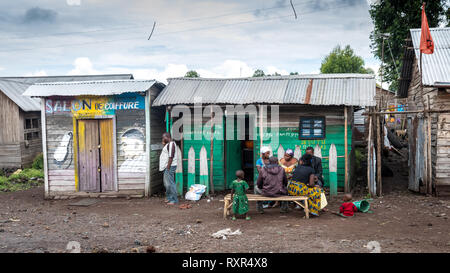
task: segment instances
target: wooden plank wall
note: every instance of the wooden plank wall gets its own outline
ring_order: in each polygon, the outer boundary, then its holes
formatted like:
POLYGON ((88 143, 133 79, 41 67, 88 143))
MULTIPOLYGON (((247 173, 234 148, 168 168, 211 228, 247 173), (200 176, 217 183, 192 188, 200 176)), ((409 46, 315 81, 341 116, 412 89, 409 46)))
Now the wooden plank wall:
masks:
POLYGON ((118 190, 140 190, 144 191, 145 187, 145 173, 147 164, 145 154, 145 110, 135 110, 131 111, 125 110, 116 110, 117 157, 118 175, 118 190))
MULTIPOLYGON (((315 147, 317 143, 321 148, 323 157, 327 157, 331 143, 334 143, 336 147, 338 156, 342 156, 345 154, 344 119, 344 106, 323 106, 301 105, 281 105, 279 109, 279 121, 278 125, 280 129, 279 142, 285 150, 289 148, 295 150, 295 145, 299 145, 303 154, 308 146, 315 147), (299 140, 298 137, 300 116, 325 116, 326 120, 326 138, 323 140, 299 140)), ((343 157, 338 157, 338 187, 343 189, 345 174, 345 161, 343 157)), ((349 169, 352 164, 352 137, 351 122, 353 118, 351 107, 349 107, 349 114, 348 118, 349 122, 348 135, 349 169)), ((258 136, 258 140, 254 142, 254 162, 259 158, 260 145, 259 134, 259 116, 258 114, 256 125, 257 126, 256 133, 258 136)), ((322 161, 325 184, 328 188, 328 159, 323 159, 322 161)), ((271 126, 270 114, 268 117, 264 126, 271 126)), ((275 156, 279 156, 276 153, 278 147, 271 147, 275 156)), ((270 140, 266 140, 263 145, 269 144, 270 140)), ((267 117, 265 113, 262 117, 267 117)), ((265 131, 265 135, 270 134, 265 131)), ((351 169, 349 174, 352 174, 351 169)))
POLYGON ((21 140, 20 147, 21 153, 21 166, 30 166, 37 155, 42 152, 42 137, 41 130, 39 130, 39 138, 33 139, 28 141, 28 145, 25 145, 24 136, 24 125, 25 119, 30 118, 35 118, 40 120, 41 116, 40 117, 40 112, 24 112, 20 110, 20 121, 19 124, 23 125, 19 127, 20 134, 21 140))
MULTIPOLYGON (((151 165, 150 174, 150 194, 160 191, 163 187, 163 174, 159 170, 159 158, 161 151, 162 143, 162 134, 166 131, 164 119, 165 119, 165 107, 161 106, 157 107, 150 106, 150 141, 151 145, 150 150, 150 167, 151 165)), ((154 87, 149 90, 150 94, 150 105, 152 105, 154 100, 161 91, 157 88, 154 87)))
MULTIPOLYGON (((116 139, 118 187, 119 193, 135 194, 143 194, 145 185, 145 172, 147 164, 145 156, 145 110, 116 110, 115 113, 116 122, 115 126, 116 130, 116 139)), ((56 150, 60 145, 63 138, 67 133, 73 133, 74 129, 73 120, 73 116, 71 112, 60 112, 50 114, 46 113, 47 125, 46 131, 47 136, 49 187, 50 195, 70 195, 76 193, 77 190, 75 182, 75 165, 74 152, 75 148, 72 136, 66 158, 63 162, 56 162, 54 158, 56 150)), ((159 152, 157 156, 151 156, 156 163, 159 159, 159 152)))
MULTIPOLYGON (((419 63, 416 57, 413 66, 412 79, 408 90, 407 105, 407 110, 421 110, 428 109, 428 96, 430 99, 430 105, 432 110, 445 109, 450 109, 450 99, 448 95, 445 91, 440 91, 436 88, 427 86, 423 86, 423 90, 422 92, 421 79, 419 69, 419 63)), ((436 181, 437 185, 441 183, 448 183, 449 175, 448 179, 444 179, 446 174, 437 174, 443 171, 439 165, 447 160, 446 155, 438 155, 439 151, 444 151, 438 147, 441 145, 437 142, 438 136, 438 117, 444 114, 434 113, 431 116, 431 151, 432 173, 433 180, 436 181), (441 158, 438 163, 439 156, 441 158)), ((425 179, 422 174, 426 174, 416 164, 415 158, 424 156, 416 149, 416 139, 409 137, 409 146, 412 148, 408 151, 411 153, 409 162, 410 172, 410 185, 415 183, 412 179, 425 179)), ((417 127, 418 121, 413 121, 419 119, 424 119, 423 124, 423 134, 427 135, 428 121, 425 115, 421 114, 411 114, 407 116, 411 121, 407 123, 417 127)), ((408 128, 409 131, 417 131, 417 128, 408 128)), ((425 188, 421 187, 418 191, 425 192, 425 188)))
POLYGON ((19 107, 2 92, 0 90, 0 122, 1 126, 0 133, 0 168, 19 168, 21 164, 20 141, 21 139, 19 127, 24 125, 23 123, 19 123, 19 107))
POLYGON ((75 165, 73 141, 73 136, 71 138, 68 149, 57 149, 63 144, 62 142, 64 135, 71 133, 73 134, 73 120, 70 114, 46 114, 46 120, 47 126, 46 130, 47 138, 47 156, 49 187, 50 196, 56 194, 59 192, 76 192, 75 181, 75 165), (66 153, 65 159, 60 161, 55 160, 55 153, 60 153, 62 152, 66 153))

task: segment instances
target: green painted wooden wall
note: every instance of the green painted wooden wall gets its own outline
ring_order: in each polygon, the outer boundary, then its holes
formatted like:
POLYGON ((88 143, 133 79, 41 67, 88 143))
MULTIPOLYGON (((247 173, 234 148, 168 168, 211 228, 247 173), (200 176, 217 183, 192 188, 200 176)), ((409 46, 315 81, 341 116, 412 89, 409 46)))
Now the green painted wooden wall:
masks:
MULTIPOLYGON (((210 172, 210 147, 211 143, 210 136, 210 127, 206 126, 203 129, 205 134, 200 133, 202 129, 199 125, 189 132, 184 132, 183 155, 183 175, 184 173, 183 181, 186 181, 184 187, 186 190, 188 166, 188 153, 191 146, 194 147, 196 159, 196 172, 195 183, 199 183, 199 167, 200 165, 199 158, 201 147, 205 146, 207 152, 208 164, 208 175, 210 172), (194 140, 194 134, 202 134, 202 140, 194 140), (187 139, 190 134, 190 140, 187 139)), ((214 190, 224 190, 225 179, 224 172, 224 142, 223 138, 224 128, 223 124, 214 126, 213 155, 213 174, 214 190)))
MULTIPOLYGON (((341 156, 345 155, 345 129, 344 125, 326 125, 326 135, 324 140, 299 140, 298 135, 298 127, 279 128, 279 144, 281 144, 286 151, 289 148, 294 150, 298 144, 303 154, 308 146, 315 148, 316 144, 320 145, 322 152, 322 157, 328 157, 330 145, 333 143, 336 145, 337 155, 341 156)), ((345 158, 338 158, 338 187, 344 187, 345 175, 345 158)), ((329 162, 328 159, 322 159, 323 173, 326 187, 328 187, 329 162)), ((259 128, 257 128, 257 141, 255 141, 254 160, 256 161, 260 156, 259 152, 260 150, 260 145, 259 128)), ((351 131, 351 126, 348 126, 348 155, 350 161, 351 143, 352 138, 351 131)), ((271 145, 272 150, 274 155, 280 157, 277 154, 278 146, 274 145, 271 145)), ((264 139, 269 139, 272 133, 271 132, 264 132, 264 139)), ((264 141, 263 145, 270 145, 270 140, 264 141)), ((254 174, 256 178, 256 169, 254 174)))

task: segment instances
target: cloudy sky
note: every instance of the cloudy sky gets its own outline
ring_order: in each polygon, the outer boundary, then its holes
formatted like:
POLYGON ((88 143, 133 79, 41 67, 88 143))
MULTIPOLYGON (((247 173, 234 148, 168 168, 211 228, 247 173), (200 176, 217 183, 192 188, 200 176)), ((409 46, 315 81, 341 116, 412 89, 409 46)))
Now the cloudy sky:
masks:
POLYGON ((380 64, 371 54, 369 36, 373 26, 369 17, 367 0, 293 0, 298 17, 296 21, 288 0, 82 0, 16 0, 0 2, 0 33, 2 40, 0 47, 0 76, 63 75, 75 74, 132 73, 139 79, 157 79, 163 81, 169 77, 183 76, 187 70, 196 69, 202 77, 228 77, 251 76, 256 68, 260 68, 269 73, 287 74, 292 71, 303 73, 318 73, 322 59, 338 44, 350 44, 365 61, 367 66, 377 70, 380 64), (156 26, 152 38, 148 40, 155 20, 156 26))

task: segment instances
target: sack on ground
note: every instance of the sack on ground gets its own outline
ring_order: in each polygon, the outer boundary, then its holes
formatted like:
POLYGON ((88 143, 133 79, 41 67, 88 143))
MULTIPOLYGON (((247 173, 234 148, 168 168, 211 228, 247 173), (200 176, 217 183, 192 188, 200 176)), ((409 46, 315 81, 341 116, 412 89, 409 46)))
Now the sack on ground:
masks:
POLYGON ((185 199, 187 200, 196 201, 200 200, 202 195, 206 190, 206 186, 204 185, 199 184, 195 184, 191 186, 189 190, 185 195, 185 199))

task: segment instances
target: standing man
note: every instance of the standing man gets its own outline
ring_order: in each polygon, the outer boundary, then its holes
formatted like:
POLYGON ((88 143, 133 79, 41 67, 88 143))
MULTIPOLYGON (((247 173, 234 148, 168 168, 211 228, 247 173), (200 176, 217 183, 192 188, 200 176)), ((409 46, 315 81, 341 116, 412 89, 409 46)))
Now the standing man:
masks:
POLYGON ((176 144, 172 139, 170 133, 166 132, 162 136, 162 143, 164 146, 161 153, 160 157, 159 170, 164 172, 163 180, 166 191, 166 200, 165 202, 169 205, 174 205, 178 203, 177 191, 176 186, 175 179, 174 175, 177 167, 177 148, 176 144))
POLYGON ((321 158, 314 156, 314 148, 312 147, 307 147, 306 149, 306 153, 311 155, 312 157, 311 161, 311 165, 314 170, 315 178, 315 183, 321 187, 323 187, 324 183, 323 182, 323 174, 322 163, 321 158))

